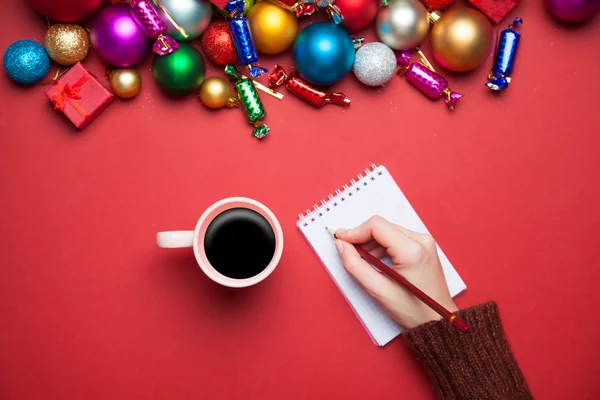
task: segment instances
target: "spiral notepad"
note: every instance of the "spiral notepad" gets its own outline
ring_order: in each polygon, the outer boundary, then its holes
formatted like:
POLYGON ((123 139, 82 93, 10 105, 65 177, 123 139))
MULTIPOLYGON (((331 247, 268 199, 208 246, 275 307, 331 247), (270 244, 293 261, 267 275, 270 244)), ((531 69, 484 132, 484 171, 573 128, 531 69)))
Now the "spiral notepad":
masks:
MULTIPOLYGON (((311 209, 300 215, 297 225, 366 329, 376 344, 382 347, 402 332, 402 327, 390 318, 385 312, 358 284, 345 270, 335 249, 334 240, 326 230, 326 227, 345 228, 356 226, 374 215, 379 215, 388 220, 416 232, 429 233, 427 229, 385 167, 373 165, 371 169, 366 170, 355 179, 311 209)), ((465 290, 466 286, 441 249, 438 247, 439 256, 450 292, 453 297, 465 290)), ((384 263, 391 265, 391 259, 383 259, 384 263)))

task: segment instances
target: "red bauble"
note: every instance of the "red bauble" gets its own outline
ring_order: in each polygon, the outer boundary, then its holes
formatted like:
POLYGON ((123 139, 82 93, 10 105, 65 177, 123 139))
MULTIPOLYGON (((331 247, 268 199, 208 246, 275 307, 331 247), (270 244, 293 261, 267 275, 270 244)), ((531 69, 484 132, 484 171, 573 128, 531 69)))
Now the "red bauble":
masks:
POLYGON ((106 2, 106 0, 27 0, 27 1, 31 7, 44 16, 56 21, 63 22, 77 22, 85 19, 101 8, 106 2))
POLYGON ((342 25, 348 30, 352 32, 363 29, 375 20, 380 4, 380 0, 336 0, 334 4, 339 8, 344 19, 342 25))
POLYGON ((428 10, 443 10, 449 7, 454 4, 455 0, 422 0, 423 4, 425 5, 428 10))
POLYGON ((202 37, 201 45, 206 56, 212 63, 218 66, 224 66, 237 63, 238 59, 236 49, 230 31, 229 27, 226 21, 215 21, 208 26, 202 37))

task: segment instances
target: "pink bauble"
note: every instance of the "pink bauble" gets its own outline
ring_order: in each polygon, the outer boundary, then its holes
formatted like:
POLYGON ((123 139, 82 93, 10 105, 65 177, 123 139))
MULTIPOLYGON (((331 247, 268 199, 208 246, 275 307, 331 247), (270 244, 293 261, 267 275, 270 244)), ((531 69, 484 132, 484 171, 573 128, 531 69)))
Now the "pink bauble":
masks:
POLYGON ((121 3, 105 6, 95 17, 91 29, 91 40, 92 46, 96 52, 106 64, 118 67, 130 67, 135 65, 142 61, 150 51, 152 45, 152 41, 145 34, 141 25, 131 16, 129 4, 121 3))
POLYGON ((85 19, 101 8, 106 2, 106 0, 27 0, 28 4, 39 13, 53 20, 61 22, 76 22, 85 19))
POLYGON ((600 9, 600 0, 545 0, 545 5, 549 12, 559 19, 568 22, 580 22, 592 18, 600 9))

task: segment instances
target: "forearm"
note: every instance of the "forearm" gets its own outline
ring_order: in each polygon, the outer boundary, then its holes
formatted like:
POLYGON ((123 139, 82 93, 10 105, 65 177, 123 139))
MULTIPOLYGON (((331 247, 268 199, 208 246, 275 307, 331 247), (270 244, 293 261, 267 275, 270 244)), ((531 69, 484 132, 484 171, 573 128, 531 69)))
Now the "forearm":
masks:
POLYGON ((416 357, 421 360, 433 384, 439 398, 444 400, 455 399, 532 399, 532 395, 511 351, 502 327, 496 303, 490 302, 461 311, 457 314, 470 326, 469 333, 463 333, 444 320, 427 323, 410 330, 405 331, 403 335, 416 357))

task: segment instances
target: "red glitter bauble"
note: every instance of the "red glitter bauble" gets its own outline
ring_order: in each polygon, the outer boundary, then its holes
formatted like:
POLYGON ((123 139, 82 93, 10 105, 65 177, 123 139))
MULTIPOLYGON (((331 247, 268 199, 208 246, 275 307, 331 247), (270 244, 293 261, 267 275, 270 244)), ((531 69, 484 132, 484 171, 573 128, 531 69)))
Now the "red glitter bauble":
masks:
POLYGON ((340 9, 340 12, 343 17, 343 21, 342 25, 348 30, 352 32, 360 30, 366 27, 375 20, 380 4, 380 0, 336 0, 334 4, 340 9))
POLYGON ((237 54, 231 33, 228 25, 226 21, 215 21, 209 25, 203 35, 201 45, 205 54, 209 61, 218 66, 224 66, 237 63, 238 59, 237 54))
POLYGON ((423 4, 425 5, 428 10, 443 10, 453 5, 455 1, 456 0, 422 0, 423 4))

